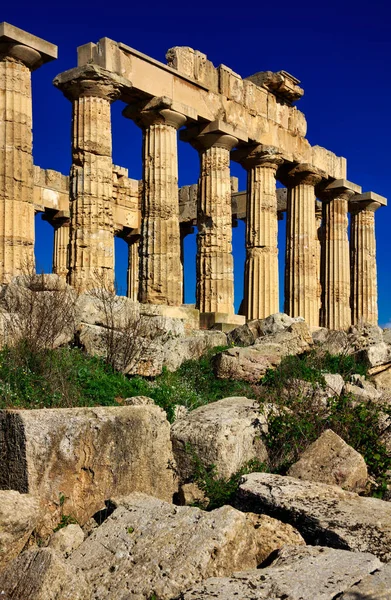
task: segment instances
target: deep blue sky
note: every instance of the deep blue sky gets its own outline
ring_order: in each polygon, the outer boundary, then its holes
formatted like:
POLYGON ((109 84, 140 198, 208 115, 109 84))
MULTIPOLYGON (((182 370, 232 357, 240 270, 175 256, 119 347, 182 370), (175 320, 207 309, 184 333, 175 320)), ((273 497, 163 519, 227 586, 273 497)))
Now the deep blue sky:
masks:
MULTIPOLYGON (((390 9, 387 1, 357 2, 350 1, 274 2, 219 3, 215 2, 105 2, 32 3, 21 0, 0 9, 0 22, 4 20, 58 45, 60 59, 42 67, 33 75, 34 163, 68 173, 70 164, 70 103, 50 84, 55 75, 76 65, 76 46, 105 37, 119 41, 164 62, 166 50, 175 45, 191 46, 207 54, 215 65, 225 64, 244 77, 261 70, 286 70, 301 80, 305 93, 297 106, 307 115, 309 143, 321 145, 348 159, 348 179, 362 186, 363 191, 372 190, 391 199, 390 161, 391 119, 391 66, 390 9)), ((133 124, 121 117, 121 104, 116 102, 113 108, 113 148, 114 162, 128 168, 130 177, 141 178, 141 133, 133 124)), ((391 209, 385 208, 377 212, 378 277, 379 281, 379 321, 383 325, 391 321, 390 235, 391 209)), ((198 156, 191 147, 179 143, 179 185, 196 183, 198 175, 198 156)), ((242 223, 234 232, 235 280, 235 305, 239 304, 242 292, 244 229, 242 223)), ((50 225, 37 222, 37 261, 44 269, 48 268, 52 243, 50 225)), ((194 300, 194 261, 195 239, 186 237, 186 301, 194 300)), ((116 245, 119 287, 125 286, 125 244, 120 240, 116 245)), ((232 174, 240 177, 240 190, 245 188, 245 173, 240 166, 232 164, 232 174)), ((280 225, 280 258, 282 263, 284 246, 283 238, 284 224, 280 225)))

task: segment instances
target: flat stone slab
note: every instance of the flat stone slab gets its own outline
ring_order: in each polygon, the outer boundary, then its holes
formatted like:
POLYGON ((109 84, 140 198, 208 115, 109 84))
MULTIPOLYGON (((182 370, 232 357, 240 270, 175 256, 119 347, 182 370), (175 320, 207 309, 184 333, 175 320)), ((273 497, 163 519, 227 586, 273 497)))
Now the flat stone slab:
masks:
POLYGON ((137 600, 156 598, 160 600, 174 599, 185 589, 207 577, 228 575, 244 568, 255 568, 258 549, 253 527, 244 514, 227 505, 209 513, 196 508, 175 506, 141 494, 133 494, 127 498, 114 499, 117 509, 73 553, 68 562, 84 575, 91 586, 93 600, 112 600, 116 599, 137 600))
POLYGON ((237 505, 243 510, 258 513, 265 513, 275 517, 296 527, 308 543, 355 551, 370 552, 385 562, 391 561, 391 503, 373 498, 362 497, 335 486, 299 480, 292 477, 261 473, 253 473, 243 477, 238 492, 237 505))
MULTIPOLYGON (((231 578, 211 578, 200 584, 189 589, 180 596, 180 600, 264 600, 333 600, 341 593, 370 573, 381 567, 381 562, 372 555, 367 553, 353 553, 341 550, 319 547, 297 547, 287 546, 280 551, 270 567, 262 569, 252 570, 236 573, 231 578)), ((364 596, 354 596, 355 600, 360 598, 364 600, 364 596)))

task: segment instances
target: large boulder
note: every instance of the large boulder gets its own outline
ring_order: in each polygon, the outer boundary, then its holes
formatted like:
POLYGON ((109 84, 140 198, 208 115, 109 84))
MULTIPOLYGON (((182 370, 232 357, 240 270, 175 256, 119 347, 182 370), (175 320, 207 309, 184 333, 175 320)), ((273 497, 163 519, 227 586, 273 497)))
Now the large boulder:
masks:
POLYGON ((295 320, 292 324, 276 333, 259 337, 250 348, 235 347, 219 354, 214 359, 214 370, 218 378, 246 380, 252 383, 257 382, 266 373, 267 369, 277 367, 285 356, 301 354, 309 350, 313 342, 310 330, 303 320, 295 320))
POLYGON ((64 558, 67 558, 76 548, 80 546, 83 541, 85 536, 82 528, 77 524, 70 524, 56 531, 51 537, 48 546, 64 558))
POLYGON ((370 346, 362 351, 363 358, 367 364, 370 368, 391 363, 391 347, 383 341, 375 345, 370 346))
POLYGON ((268 335, 273 335, 290 327, 293 323, 303 321, 302 317, 294 318, 282 313, 276 313, 264 319, 258 319, 247 322, 247 323, 236 328, 227 334, 228 343, 237 346, 249 346, 255 343, 258 338, 268 335))
POLYGON ((170 439, 170 427, 164 412, 156 406, 124 406, 67 409, 19 410, 0 411, 0 487, 31 493, 41 498, 46 504, 46 523, 42 523, 42 530, 50 531, 63 515, 71 515, 82 525, 96 512, 103 508, 107 499, 114 495, 125 495, 137 490, 148 493, 169 501, 177 489, 172 468, 173 458, 170 439))
POLYGON ((243 477, 238 491, 237 506, 250 512, 266 513, 289 523, 296 527, 307 542, 322 545, 354 551, 371 552, 385 562, 391 561, 391 504, 378 499, 363 497, 335 486, 299 480, 292 477, 261 473, 254 473, 243 477))
POLYGON ((171 437, 174 455, 181 482, 185 481, 192 477, 194 469, 194 455, 198 458, 205 467, 215 465, 218 476, 222 478, 228 478, 250 460, 256 459, 262 462, 267 462, 268 457, 266 448, 262 440, 262 435, 267 431, 266 418, 261 412, 257 401, 241 397, 231 397, 198 408, 173 424, 171 428, 171 437))
POLYGON ((0 493, 0 570, 4 569, 5 565, 17 556, 22 550, 39 521, 41 514, 40 504, 38 499, 28 494, 20 494, 19 492, 10 490, 2 490, 0 493))
POLYGON ((141 494, 134 494, 126 498, 115 500, 118 507, 84 542, 70 557, 69 563, 83 573, 92 588, 92 597, 107 600, 122 598, 125 591, 129 600, 157 598, 164 600, 177 598, 181 591, 207 577, 230 575, 237 570, 256 567, 257 548, 253 528, 244 515, 228 505, 208 513, 196 508, 175 506, 141 494))
POLYGON ((89 587, 81 573, 77 573, 75 568, 59 557, 54 550, 47 548, 32 549, 23 553, 8 565, 6 569, 0 575, 0 595, 6 600, 91 600, 91 593, 89 587))
POLYGON ((330 330, 326 328, 318 327, 312 329, 312 336, 315 347, 320 347, 322 351, 333 355, 337 355, 349 353, 350 347, 347 333, 343 331, 330 330))
POLYGON ((329 428, 321 434, 321 435, 314 443, 310 445, 297 462, 290 467, 288 475, 292 477, 304 480, 319 482, 333 485, 337 485, 347 490, 359 493, 365 490, 368 479, 368 473, 366 464, 363 457, 340 437, 329 428))
POLYGON ((370 372, 371 376, 371 380, 373 381, 375 385, 378 390, 384 390, 389 392, 391 389, 391 364, 386 366, 382 366, 374 369, 370 372))
POLYGON ((388 600, 391 596, 390 592, 391 588, 391 565, 386 565, 379 569, 378 569, 364 577, 345 592, 340 598, 340 600, 388 600))
POLYGON ((343 390, 345 395, 351 395, 357 400, 361 402, 368 402, 381 400, 382 394, 372 383, 359 374, 354 374, 356 375, 352 375, 350 382, 345 383, 343 390))
MULTIPOLYGON (((245 600, 278 600, 282 599, 291 600, 333 600, 346 590, 366 576, 382 566, 379 560, 369 553, 351 553, 346 551, 320 547, 295 547, 287 546, 278 552, 277 556, 270 566, 266 568, 235 573, 232 577, 218 578, 212 578, 189 589, 180 596, 180 600, 245 600)), ((365 596, 353 596, 357 600, 365 596)))

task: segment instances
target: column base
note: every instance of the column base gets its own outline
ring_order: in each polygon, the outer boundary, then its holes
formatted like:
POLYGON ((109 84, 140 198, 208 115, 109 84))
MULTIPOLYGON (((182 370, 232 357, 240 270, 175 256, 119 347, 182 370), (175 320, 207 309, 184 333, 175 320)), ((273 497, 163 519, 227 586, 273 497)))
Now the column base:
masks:
POLYGON ((140 303, 140 312, 142 315, 153 316, 161 316, 184 320, 184 325, 186 330, 195 330, 200 329, 200 315, 199 310, 195 308, 195 306, 190 304, 188 305, 175 306, 140 303))
POLYGON ((200 329, 212 329, 224 332, 228 332, 232 330, 241 325, 245 324, 246 320, 246 317, 241 315, 224 313, 214 312, 207 313, 200 313, 200 329))

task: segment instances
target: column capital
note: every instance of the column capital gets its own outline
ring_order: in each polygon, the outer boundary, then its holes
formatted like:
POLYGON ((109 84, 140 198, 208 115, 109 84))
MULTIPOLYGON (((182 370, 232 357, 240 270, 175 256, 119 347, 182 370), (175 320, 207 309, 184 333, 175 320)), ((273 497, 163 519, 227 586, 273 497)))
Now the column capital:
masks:
POLYGON ((323 179, 327 177, 326 173, 310 164, 306 163, 301 163, 292 167, 285 164, 278 174, 278 178, 282 183, 288 187, 293 187, 300 184, 315 186, 319 184, 323 179))
POLYGON ((193 127, 180 132, 180 139, 183 141, 189 142, 197 151, 203 151, 212 147, 219 147, 230 151, 238 144, 239 140, 243 141, 247 141, 247 136, 243 131, 235 129, 232 125, 219 120, 206 125, 193 127))
POLYGON ((247 146, 236 150, 231 154, 231 159, 239 163, 247 170, 256 166, 263 166, 276 169, 285 162, 279 150, 275 147, 262 144, 257 144, 259 145, 247 146))
POLYGON ((143 128, 158 124, 164 124, 178 129, 184 125, 187 121, 187 117, 175 108, 175 104, 169 97, 154 97, 146 103, 145 102, 128 105, 122 112, 123 116, 132 120, 140 127, 143 128))
POLYGON ((21 63, 28 67, 32 71, 38 68, 45 63, 57 58, 57 46, 24 31, 8 23, 4 22, 0 24, 0 60, 8 60, 21 63))
POLYGON ((129 82, 123 78, 94 64, 89 64, 81 67, 77 67, 59 74, 53 81, 53 85, 62 91, 65 96, 71 101, 76 100, 82 97, 98 97, 106 99, 112 102, 120 97, 122 89, 129 87, 129 82))
POLYGON ((356 195, 361 194, 362 188, 358 185, 344 179, 334 180, 333 182, 329 183, 326 182, 326 185, 322 186, 322 189, 317 189, 317 194, 320 199, 324 202, 330 202, 336 200, 345 200, 349 201, 351 199, 356 195))
POLYGON ((358 194, 350 201, 349 206, 349 213, 356 214, 364 210, 374 212, 382 206, 387 206, 387 199, 373 192, 367 192, 362 194, 358 194))

